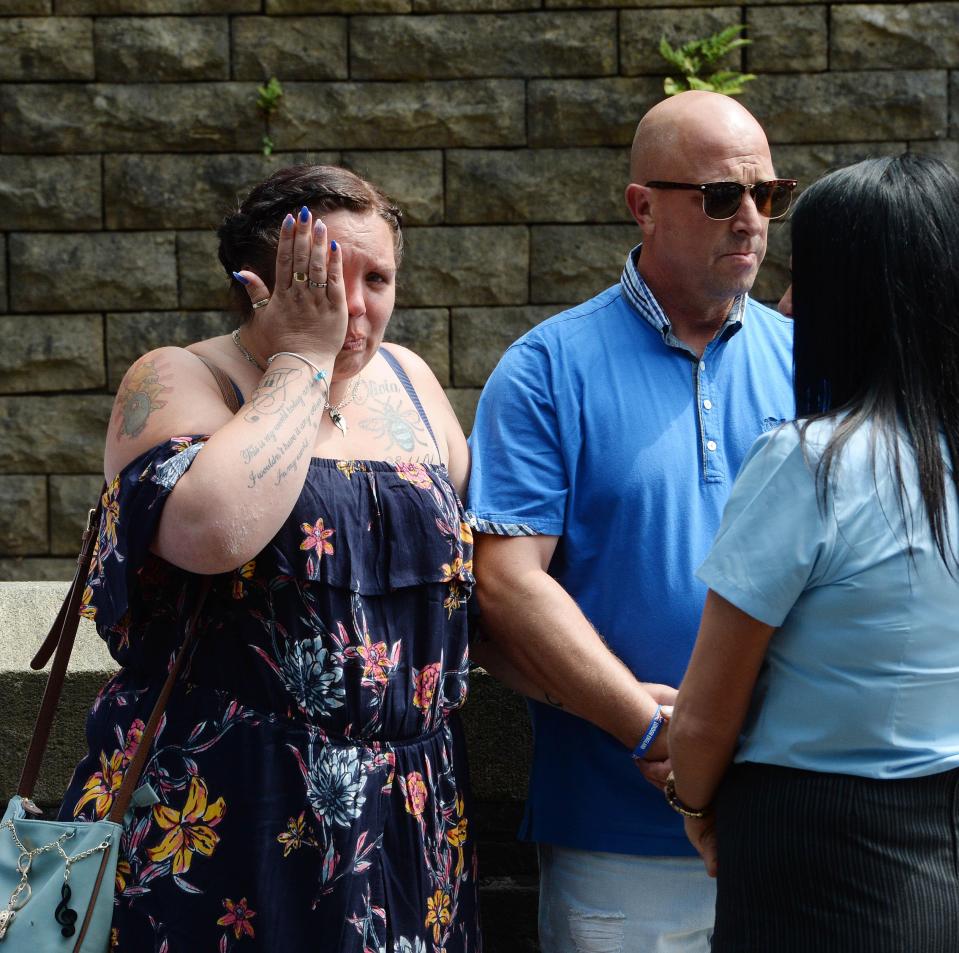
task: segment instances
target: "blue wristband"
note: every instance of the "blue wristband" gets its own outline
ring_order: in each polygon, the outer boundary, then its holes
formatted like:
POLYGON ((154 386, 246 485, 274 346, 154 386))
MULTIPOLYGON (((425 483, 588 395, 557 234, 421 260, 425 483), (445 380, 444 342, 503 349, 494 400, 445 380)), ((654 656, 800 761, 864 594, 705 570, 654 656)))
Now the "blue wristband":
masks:
POLYGON ((649 725, 646 731, 634 750, 631 757, 635 760, 640 760, 644 758, 646 752, 653 743, 666 719, 662 712, 662 706, 658 704, 656 709, 649 725))

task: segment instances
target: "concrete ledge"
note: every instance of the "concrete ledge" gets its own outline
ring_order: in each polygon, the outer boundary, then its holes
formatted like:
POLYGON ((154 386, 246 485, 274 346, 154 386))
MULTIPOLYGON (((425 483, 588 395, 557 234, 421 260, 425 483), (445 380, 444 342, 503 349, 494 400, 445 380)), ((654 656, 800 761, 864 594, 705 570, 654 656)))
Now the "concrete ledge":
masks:
MULTIPOLYGON (((31 670, 28 663, 51 626, 69 585, 61 582, 0 582, 0 723, 0 749, 5 754, 0 761, 0 793, 5 801, 15 790, 49 669, 39 672, 31 670)), ((90 621, 81 619, 76 643, 64 687, 60 708, 35 794, 37 800, 45 804, 58 803, 68 783, 75 765, 85 749, 84 725, 87 712, 96 692, 117 667, 90 621)))

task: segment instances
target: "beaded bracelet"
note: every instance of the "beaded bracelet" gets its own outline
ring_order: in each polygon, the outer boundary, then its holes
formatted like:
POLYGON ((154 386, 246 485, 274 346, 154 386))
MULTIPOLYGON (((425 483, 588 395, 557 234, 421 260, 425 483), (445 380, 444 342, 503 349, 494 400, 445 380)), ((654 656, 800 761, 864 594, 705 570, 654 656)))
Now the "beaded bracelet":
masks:
POLYGON ((281 351, 275 353, 267 359, 267 367, 279 356, 290 356, 299 359, 309 366, 314 371, 313 382, 328 381, 328 376, 327 372, 321 369, 314 363, 304 356, 295 352, 281 351))
POLYGON ((709 815, 713 809, 711 803, 701 808, 692 808, 679 799, 675 787, 675 778, 673 772, 670 771, 665 782, 664 795, 667 802, 672 809, 684 817, 697 819, 701 819, 709 815))
POLYGON ((632 757, 634 761, 642 760, 645 756, 645 754, 654 741, 660 730, 667 720, 667 716, 662 712, 662 705, 658 705, 654 713, 648 728, 632 753, 632 757))

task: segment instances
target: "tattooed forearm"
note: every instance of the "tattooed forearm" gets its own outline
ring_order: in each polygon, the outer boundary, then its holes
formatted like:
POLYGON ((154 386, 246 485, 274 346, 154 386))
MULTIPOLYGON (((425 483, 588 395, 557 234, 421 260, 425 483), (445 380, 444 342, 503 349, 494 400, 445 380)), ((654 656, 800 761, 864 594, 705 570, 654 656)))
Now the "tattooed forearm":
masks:
MULTIPOLYGON (((276 421, 270 429, 264 436, 254 443, 249 445, 241 451, 244 464, 249 464, 268 446, 275 445, 278 434, 294 412, 305 407, 305 400, 302 395, 291 403, 290 407, 285 407, 280 410, 276 421)), ((254 411, 245 417, 252 423, 258 422, 260 418, 254 411)), ((310 415, 315 411, 311 408, 310 415)))
MULTIPOLYGON (((302 377, 300 368, 279 368, 267 372, 251 396, 250 407, 243 416, 251 423, 257 423, 262 415, 270 415, 286 411, 287 392, 290 385, 302 377)), ((302 396, 293 404, 294 408, 297 402, 302 403, 302 396)))
POLYGON ((160 395, 171 390, 169 385, 161 383, 161 377, 165 371, 165 362, 156 359, 140 361, 133 366, 124 378, 114 406, 113 417, 117 424, 117 439, 134 438, 142 433, 152 413, 166 405, 166 401, 160 399, 160 395))
POLYGON ((299 463, 304 455, 311 448, 311 442, 308 438, 304 438, 301 443, 294 458, 281 470, 276 474, 276 485, 279 485, 287 476, 296 471, 299 463))
POLYGON ((244 463, 249 463, 259 455, 268 445, 273 449, 260 468, 249 470, 248 488, 253 488, 276 470, 284 462, 287 455, 304 433, 308 433, 301 441, 295 458, 287 463, 286 467, 275 475, 277 486, 286 475, 294 472, 305 451, 312 445, 311 436, 308 432, 316 415, 323 409, 323 397, 313 400, 302 418, 281 441, 279 434, 280 428, 287 421, 294 410, 305 407, 305 399, 302 395, 290 405, 289 412, 282 413, 278 423, 260 440, 241 451, 244 463))

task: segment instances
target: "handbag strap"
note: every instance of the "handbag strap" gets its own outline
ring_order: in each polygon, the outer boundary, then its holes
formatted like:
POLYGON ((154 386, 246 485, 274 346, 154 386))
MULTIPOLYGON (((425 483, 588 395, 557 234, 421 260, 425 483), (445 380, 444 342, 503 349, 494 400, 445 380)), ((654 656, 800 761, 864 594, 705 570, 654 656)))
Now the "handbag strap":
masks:
POLYGON ((173 687, 182 669, 184 661, 190 651, 195 640, 198 619, 211 586, 211 577, 205 575, 201 582, 195 606, 187 625, 182 643, 172 664, 137 745, 136 750, 125 771, 123 780, 113 803, 108 819, 121 824, 137 786, 173 687))
POLYGON ((31 798, 61 695, 67 666, 73 647, 79 622, 79 610, 97 534, 102 506, 102 500, 107 488, 104 483, 96 508, 89 511, 73 580, 61 607, 47 635, 30 664, 34 670, 43 669, 52 654, 54 659, 47 681, 17 789, 22 797, 31 798))
MULTIPOLYGON (((121 786, 115 798, 107 820, 121 825, 137 785, 168 700, 185 658, 194 641, 197 621, 211 584, 211 577, 204 577, 201 583, 195 608, 190 618, 183 642, 179 649, 146 725, 138 742, 134 756, 128 763, 121 786)), ((73 952, 80 953, 91 924, 110 859, 109 850, 103 853, 86 912, 73 952)))
MULTIPOLYGON (((56 632, 56 622, 44 645, 54 636, 58 635, 53 662, 17 789, 18 794, 25 799, 31 799, 48 742, 54 716, 59 705, 66 671, 75 640, 79 618, 79 597, 72 599, 73 588, 64 603, 68 610, 63 628, 56 632)), ((197 621, 211 585, 211 577, 203 577, 195 606, 187 624, 183 641, 170 668, 137 746, 134 756, 129 762, 120 788, 114 800, 109 819, 121 823, 134 792, 171 692, 195 637, 197 621)))
MULTIPOLYGON (((17 788, 21 797, 31 800, 62 693, 66 671, 73 648, 79 623, 79 611, 100 524, 107 487, 104 482, 96 507, 88 512, 87 524, 83 534, 74 577, 51 628, 30 663, 31 669, 40 670, 54 657, 17 788)), ((153 722, 153 732, 145 745, 146 729, 130 768, 136 767, 135 771, 128 770, 127 775, 134 775, 120 819, 125 813, 167 700, 180 669, 188 643, 192 641, 196 621, 209 588, 209 579, 205 579, 183 642, 148 722, 148 728, 153 722), (144 753, 138 764, 141 748, 144 753)), ((234 415, 240 408, 240 402, 231 380, 220 368, 205 358, 197 355, 207 367, 217 383, 225 403, 234 415)), ((127 782, 126 776, 114 804, 120 800, 127 782)))

